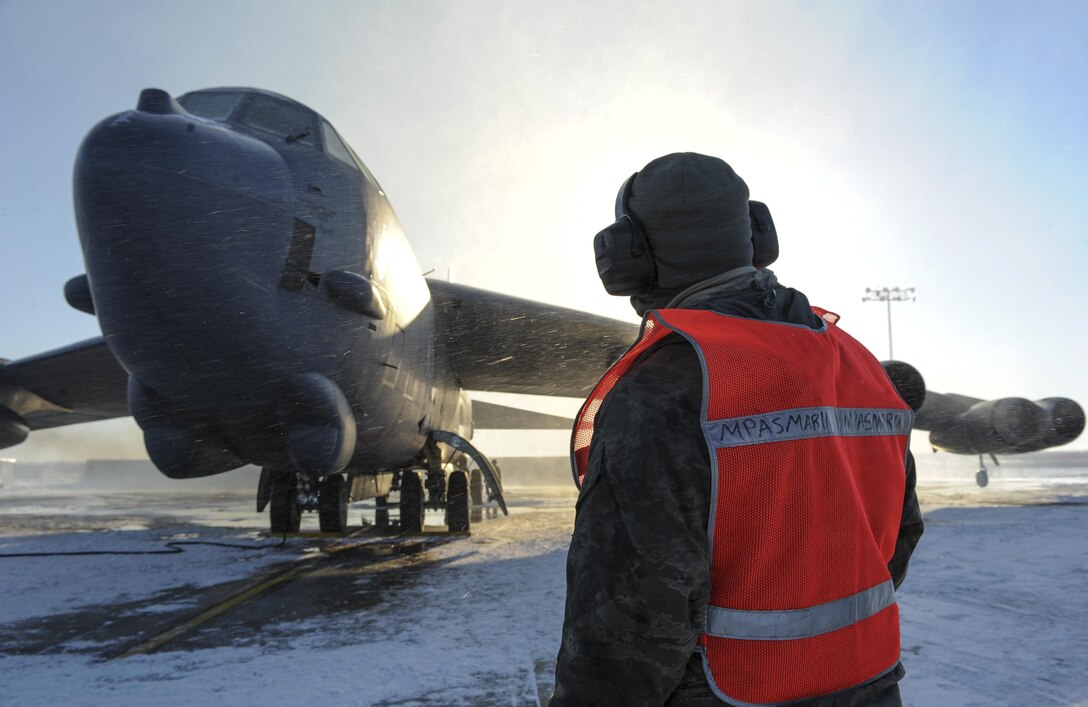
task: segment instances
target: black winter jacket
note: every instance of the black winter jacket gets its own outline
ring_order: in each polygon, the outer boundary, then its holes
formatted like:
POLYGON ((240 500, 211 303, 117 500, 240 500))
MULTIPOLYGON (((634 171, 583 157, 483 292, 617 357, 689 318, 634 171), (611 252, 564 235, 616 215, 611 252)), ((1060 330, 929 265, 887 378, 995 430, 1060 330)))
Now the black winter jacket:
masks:
MULTIPOLYGON (((551 707, 578 705, 722 705, 708 685, 696 647, 710 587, 708 527, 712 470, 700 423, 703 373, 693 347, 674 333, 647 350, 607 396, 597 416, 585 482, 577 504, 576 522, 568 555, 566 610, 551 707)), ((707 309, 738 316, 820 326, 803 293, 780 286, 769 271, 763 271, 683 302, 682 307, 707 309)), ((889 568, 897 588, 906 574, 907 562, 924 529, 916 497, 913 458, 908 458, 906 496, 897 547, 889 568)), ((796 703, 808 706, 901 705, 897 683, 904 673, 901 666, 874 682, 837 695, 796 703)))

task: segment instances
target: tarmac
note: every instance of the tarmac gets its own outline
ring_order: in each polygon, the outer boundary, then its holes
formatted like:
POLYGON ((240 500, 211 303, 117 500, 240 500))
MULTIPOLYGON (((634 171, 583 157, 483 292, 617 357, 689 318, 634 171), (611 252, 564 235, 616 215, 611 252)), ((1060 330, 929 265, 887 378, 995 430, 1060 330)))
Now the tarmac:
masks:
MULTIPOLYGON (((565 552, 574 515, 574 486, 508 485, 509 518, 492 509, 479 514, 469 535, 445 533, 440 513, 429 512, 427 532, 413 536, 375 527, 372 504, 353 506, 350 534, 331 536, 317 532, 316 517, 306 516, 302 534, 285 537, 266 534, 267 517, 254 512, 252 490, 120 491, 72 479, 72 469, 63 484, 27 485, 25 478, 0 490, 0 553, 25 556, 0 558, 0 704, 59 702, 87 705, 190 704, 214 699, 233 705, 266 705, 271 695, 288 704, 318 699, 372 705, 539 705, 547 703, 563 608, 565 552)), ((971 459, 937 468, 920 459, 920 494, 928 527, 899 598, 903 617, 904 698, 907 705, 1088 704, 1081 668, 1088 660, 1088 601, 1083 591, 1088 523, 1088 467, 1001 464, 984 490, 975 486, 971 459)), ((501 463, 506 477, 517 478, 517 463, 501 463)))

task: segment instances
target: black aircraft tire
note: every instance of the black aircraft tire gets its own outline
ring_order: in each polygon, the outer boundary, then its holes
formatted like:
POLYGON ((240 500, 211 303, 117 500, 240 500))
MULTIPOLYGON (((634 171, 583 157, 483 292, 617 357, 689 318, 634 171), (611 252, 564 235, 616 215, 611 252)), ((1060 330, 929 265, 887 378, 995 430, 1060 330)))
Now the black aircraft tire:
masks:
POLYGON ((388 497, 387 495, 375 497, 375 526, 381 528, 387 528, 389 524, 388 497))
POLYGON ((411 533, 422 533, 424 524, 424 500, 422 479, 418 471, 404 471, 401 473, 399 510, 400 518, 400 527, 402 532, 411 533))
POLYGON ((446 523, 450 532, 468 532, 470 528, 470 506, 469 483, 466 473, 462 471, 455 471, 449 474, 447 492, 446 523))
POLYGON ((277 475, 272 480, 269 503, 270 529, 272 533, 298 533, 301 523, 301 511, 298 505, 297 496, 297 477, 292 474, 287 475, 277 475))
POLYGON ((984 469, 980 469, 976 474, 976 482, 979 487, 983 488, 987 487, 988 483, 988 472, 984 469))
POLYGON ((470 473, 469 483, 471 503, 472 507, 478 507, 483 505, 484 484, 482 472, 477 468, 473 468, 470 473))
POLYGON ((318 492, 318 510, 320 531, 330 533, 343 533, 347 527, 349 487, 342 474, 334 474, 327 477, 320 486, 318 492))

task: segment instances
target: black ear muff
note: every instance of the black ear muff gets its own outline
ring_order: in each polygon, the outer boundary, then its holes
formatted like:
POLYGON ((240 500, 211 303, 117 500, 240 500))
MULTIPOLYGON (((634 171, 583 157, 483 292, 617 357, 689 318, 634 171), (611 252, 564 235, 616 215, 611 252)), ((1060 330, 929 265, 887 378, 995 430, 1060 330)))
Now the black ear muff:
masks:
POLYGON ((636 229, 632 220, 626 215, 597 234, 594 239, 594 248, 598 273, 607 292, 611 295, 627 296, 644 293, 651 289, 654 281, 654 261, 647 242, 636 229))
POLYGON ((636 173, 625 182, 619 193, 616 204, 616 221, 594 237, 594 248, 598 273, 607 292, 611 295, 628 296, 647 293, 652 288, 656 278, 656 266, 651 247, 636 219, 627 212, 627 202, 636 173))
POLYGON ((749 211, 751 222, 753 253, 753 265, 757 268, 765 268, 774 263, 779 255, 779 246, 777 233, 769 210, 765 203, 749 200, 749 211))

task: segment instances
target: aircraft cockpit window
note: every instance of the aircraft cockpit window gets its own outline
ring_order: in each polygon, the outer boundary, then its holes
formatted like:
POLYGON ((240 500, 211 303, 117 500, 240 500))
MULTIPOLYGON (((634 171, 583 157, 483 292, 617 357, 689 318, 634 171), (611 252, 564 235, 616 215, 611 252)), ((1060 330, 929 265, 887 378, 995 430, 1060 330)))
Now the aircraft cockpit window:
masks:
POLYGON ((188 112, 201 117, 218 121, 225 121, 241 101, 243 94, 226 92, 207 92, 205 93, 192 93, 180 98, 179 101, 188 112))
POLYGON ((323 141, 327 152, 334 157, 354 168, 358 168, 350 153, 333 128, 326 122, 322 121, 321 125, 323 141))
POLYGON ((244 124, 279 136, 287 142, 316 146, 314 114, 304 108, 268 98, 257 98, 248 105, 241 120, 244 124))
POLYGON ((376 179, 363 162, 359 159, 357 154, 348 146, 346 146, 348 150, 351 154, 355 163, 369 181, 382 193, 383 193, 379 184, 376 179))

